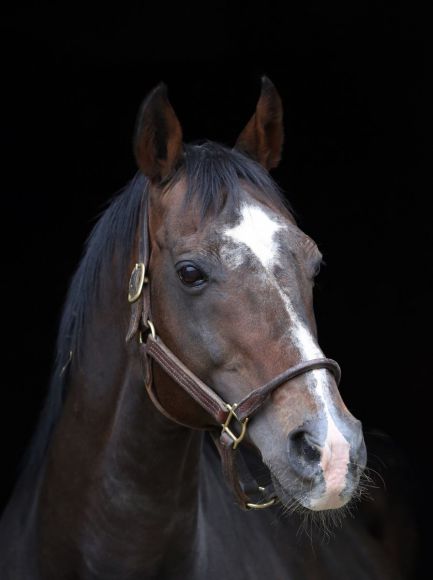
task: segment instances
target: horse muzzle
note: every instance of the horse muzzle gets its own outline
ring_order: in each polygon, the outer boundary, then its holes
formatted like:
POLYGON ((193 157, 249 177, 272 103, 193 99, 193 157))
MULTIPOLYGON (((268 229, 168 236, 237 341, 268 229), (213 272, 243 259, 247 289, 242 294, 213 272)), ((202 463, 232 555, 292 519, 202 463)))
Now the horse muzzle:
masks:
POLYGON ((295 499, 304 507, 314 511, 337 509, 343 507, 355 494, 359 484, 360 478, 366 464, 366 452, 361 423, 350 415, 350 424, 337 425, 330 415, 319 419, 310 420, 300 428, 292 430, 287 437, 285 455, 287 463, 284 469, 278 468, 272 471, 278 474, 276 485, 276 489, 285 504, 295 499))

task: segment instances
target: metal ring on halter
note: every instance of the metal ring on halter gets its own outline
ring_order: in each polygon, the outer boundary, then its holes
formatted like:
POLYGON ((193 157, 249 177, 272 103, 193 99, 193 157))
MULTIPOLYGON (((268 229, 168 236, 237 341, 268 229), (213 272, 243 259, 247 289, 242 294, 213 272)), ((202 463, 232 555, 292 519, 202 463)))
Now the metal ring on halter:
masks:
MULTIPOLYGON (((153 339, 156 339, 156 332, 154 324, 148 319, 146 323, 145 322, 145 326, 149 328, 151 334, 153 339)), ((139 343, 142 344, 143 342, 142 331, 140 331, 139 334, 139 343)))
MULTIPOLYGON (((256 509, 265 509, 275 504, 276 502, 276 497, 272 498, 268 501, 261 503, 253 503, 247 502, 245 507, 249 510, 256 509)), ((259 486, 259 491, 264 492, 266 488, 259 486)))
POLYGON ((156 332, 154 324, 148 319, 146 324, 150 330, 153 339, 157 338, 156 337, 156 332))
POLYGON ((246 506, 248 510, 257 509, 265 509, 269 507, 270 507, 276 503, 276 498, 272 498, 272 499, 266 502, 260 504, 250 503, 246 503, 246 506))

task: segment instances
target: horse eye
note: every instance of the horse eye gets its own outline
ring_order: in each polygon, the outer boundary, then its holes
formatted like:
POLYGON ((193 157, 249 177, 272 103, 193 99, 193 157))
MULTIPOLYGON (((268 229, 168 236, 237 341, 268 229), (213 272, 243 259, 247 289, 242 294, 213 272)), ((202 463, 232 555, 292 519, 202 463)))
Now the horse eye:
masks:
POLYGON ((196 267, 190 264, 181 267, 177 272, 178 275, 183 284, 190 286, 198 286, 202 284, 206 281, 206 277, 202 271, 196 267))

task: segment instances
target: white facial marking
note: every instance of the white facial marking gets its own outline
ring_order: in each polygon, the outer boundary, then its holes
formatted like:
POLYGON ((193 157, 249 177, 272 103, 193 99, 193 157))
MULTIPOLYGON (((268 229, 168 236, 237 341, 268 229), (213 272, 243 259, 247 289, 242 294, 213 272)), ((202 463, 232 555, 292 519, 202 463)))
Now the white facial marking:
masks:
MULTIPOLYGON (((278 262, 278 245, 274 239, 275 233, 284 227, 272 219, 260 206, 244 204, 241 209, 241 219, 239 224, 224 231, 224 236, 228 237, 250 249, 266 270, 270 269, 274 263, 278 262)), ((241 245, 239 258, 243 261, 245 257, 245 252, 242 253, 242 247, 241 245)), ((239 261, 235 261, 234 267, 240 265, 239 261)))
POLYGON ((323 447, 321 459, 321 465, 325 482, 325 492, 321 497, 312 499, 310 504, 310 508, 315 511, 329 509, 333 509, 341 507, 345 502, 341 499, 340 495, 345 486, 347 470, 350 458, 349 456, 350 446, 335 424, 330 414, 327 406, 325 406, 325 411, 327 419, 327 436, 323 447))
MULTIPOLYGON (((238 244, 235 252, 230 248, 223 248, 222 256, 230 268, 238 268, 247 257, 247 248, 256 256, 264 269, 266 283, 277 291, 288 315, 288 325, 290 339, 299 353, 300 362, 325 357, 313 335, 300 319, 287 293, 279 284, 273 273, 273 267, 279 263, 279 250, 275 234, 284 227, 276 216, 274 220, 258 205, 244 204, 241 209, 240 223, 234 227, 224 230, 223 235, 238 244)), ((350 445, 333 420, 330 410, 333 406, 329 390, 329 375, 327 371, 317 369, 304 375, 310 390, 322 404, 327 422, 327 434, 322 453, 321 464, 325 481, 325 493, 319 498, 311 500, 311 509, 320 510, 340 507, 343 503, 339 496, 344 488, 349 459, 350 445)))
MULTIPOLYGON (((325 482, 325 492, 320 498, 312 499, 310 506, 312 510, 335 509, 343 505, 340 495, 344 488, 350 457, 350 445, 333 420, 330 410, 333 406, 329 391, 329 375, 325 369, 317 369, 307 373, 305 377, 309 388, 322 403, 327 423, 327 433, 321 456, 321 465, 325 482)), ((300 320, 287 294, 275 283, 275 285, 290 316, 292 341, 298 350, 302 361, 325 357, 323 352, 310 332, 300 320)))

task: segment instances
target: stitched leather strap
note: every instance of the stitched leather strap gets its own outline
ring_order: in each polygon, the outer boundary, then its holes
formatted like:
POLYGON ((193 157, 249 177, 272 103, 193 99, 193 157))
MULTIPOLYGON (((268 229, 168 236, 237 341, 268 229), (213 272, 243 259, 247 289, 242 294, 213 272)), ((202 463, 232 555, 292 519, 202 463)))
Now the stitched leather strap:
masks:
POLYGON ((236 409, 236 415, 241 422, 247 417, 251 417, 262 406, 273 391, 284 383, 289 381, 307 372, 318 369, 327 369, 333 374, 338 386, 341 378, 341 370, 337 362, 332 359, 326 358, 318 358, 300 363, 287 369, 264 385, 254 390, 239 403, 236 409))
MULTIPOLYGON (((221 397, 186 367, 163 342, 158 336, 149 335, 145 345, 146 354, 158 363, 164 371, 196 401, 209 414, 220 424, 224 423, 230 414, 227 404, 221 397)), ((320 358, 300 363, 284 371, 264 385, 252 391, 237 404, 235 412, 238 420, 242 421, 248 417, 250 417, 260 409, 272 392, 283 384, 307 372, 318 369, 327 369, 333 373, 338 385, 341 375, 340 367, 336 361, 326 358, 320 358)), ((224 437, 224 445, 229 444, 224 437)))
POLYGON ((149 254, 148 231, 148 209, 147 196, 143 194, 140 206, 138 220, 138 237, 137 246, 138 260, 131 275, 129 285, 129 300, 131 304, 131 314, 129 326, 126 337, 126 341, 131 340, 139 331, 142 325, 146 326, 147 321, 150 317, 150 290, 147 276, 148 274, 149 254), (144 277, 140 288, 136 287, 138 283, 138 276, 135 276, 135 268, 140 265, 144 271, 144 277), (131 294, 136 294, 136 299, 131 301, 131 294))
POLYGON ((149 335, 146 342, 146 353, 161 366, 166 373, 176 382, 220 424, 224 422, 228 415, 227 407, 225 403, 218 395, 187 368, 162 341, 158 336, 154 337, 149 335))

